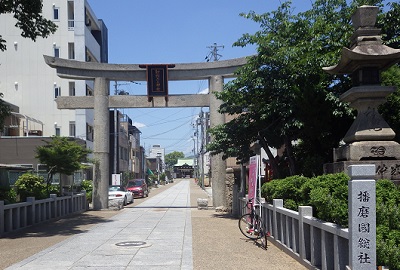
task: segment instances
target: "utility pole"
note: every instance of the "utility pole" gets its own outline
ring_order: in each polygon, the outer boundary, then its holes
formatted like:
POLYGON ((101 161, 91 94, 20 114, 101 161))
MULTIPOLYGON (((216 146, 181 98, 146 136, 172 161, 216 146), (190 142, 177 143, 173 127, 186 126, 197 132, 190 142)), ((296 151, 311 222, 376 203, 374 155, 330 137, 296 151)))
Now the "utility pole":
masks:
MULTIPOLYGON (((205 174, 204 169, 205 167, 204 156, 206 152, 206 145, 208 144, 207 133, 206 135, 208 125, 209 117, 209 113, 203 112, 203 108, 201 108, 201 112, 199 113, 198 124, 196 125, 200 125, 201 130, 201 134, 200 136, 201 140, 200 145, 200 150, 198 150, 198 155, 200 160, 198 163, 200 167, 201 165, 201 172, 199 171, 200 176, 201 180, 201 186, 204 190, 205 174)), ((210 49, 210 50, 209 54, 205 57, 206 62, 213 61, 218 61, 222 56, 222 55, 218 53, 219 49, 224 48, 224 45, 218 45, 217 43, 213 43, 213 45, 209 46, 206 47, 210 49)), ((209 184, 211 187, 211 179, 209 176, 209 184)))
POLYGON ((204 179, 205 181, 204 172, 204 163, 205 145, 205 139, 204 141, 205 136, 204 119, 204 113, 202 109, 201 111, 201 132, 201 169, 201 188, 204 189, 204 179))
POLYGON ((211 57, 212 57, 211 61, 217 61, 223 56, 219 54, 218 53, 218 49, 221 48, 223 49, 224 47, 224 45, 217 45, 217 43, 212 43, 214 44, 210 46, 206 46, 211 50, 210 52, 205 58, 206 61, 209 62, 211 57))
MULTIPOLYGON (((119 170, 117 167, 118 167, 118 160, 119 156, 118 151, 119 147, 118 146, 119 134, 118 119, 119 121, 118 114, 118 108, 114 108, 114 155, 114 162, 113 174, 117 174, 119 170)), ((121 84, 116 81, 115 80, 114 87, 114 95, 124 94, 124 95, 128 92, 122 91, 121 92, 118 88, 118 86, 123 85, 127 85, 128 83, 121 84)))

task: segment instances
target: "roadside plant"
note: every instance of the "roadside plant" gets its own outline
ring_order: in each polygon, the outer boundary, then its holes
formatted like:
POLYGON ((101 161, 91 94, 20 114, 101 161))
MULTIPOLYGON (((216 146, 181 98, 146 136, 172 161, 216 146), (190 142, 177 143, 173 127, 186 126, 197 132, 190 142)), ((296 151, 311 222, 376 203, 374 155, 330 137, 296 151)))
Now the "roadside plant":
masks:
MULTIPOLYGON (((53 176, 57 173, 68 175, 72 175, 76 171, 85 167, 82 163, 87 161, 87 155, 92 151, 84 147, 86 146, 80 144, 69 137, 65 137, 53 136, 50 141, 44 141, 45 145, 36 147, 36 158, 38 158, 41 164, 46 164, 47 168, 47 187, 50 189, 53 178, 53 176)), ((61 186, 60 189, 61 194, 61 186)))
POLYGON ((10 187, 0 187, 0 200, 3 200, 5 204, 9 204, 16 203, 17 194, 16 194, 15 190, 10 187))
MULTIPOLYGON (((348 186, 349 176, 343 173, 327 174, 312 178, 308 178, 301 176, 294 176, 283 179, 279 179, 266 183, 262 187, 262 195, 269 204, 274 199, 283 199, 285 207, 298 212, 298 206, 303 205, 308 205, 313 207, 313 216, 321 220, 328 222, 332 222, 343 227, 348 227, 348 186)), ((376 236, 378 265, 384 265, 395 270, 400 270, 400 188, 389 180, 384 179, 376 181, 376 220, 377 232, 376 236)))
POLYGON ((92 202, 93 183, 93 181, 91 180, 83 180, 81 183, 81 189, 86 191, 86 196, 87 200, 89 203, 92 202))
POLYGON ((46 189, 46 185, 43 177, 30 173, 26 173, 19 177, 14 186, 17 194, 18 194, 20 203, 21 202, 26 201, 27 196, 28 197, 35 197, 35 199, 42 199, 47 198, 46 189))

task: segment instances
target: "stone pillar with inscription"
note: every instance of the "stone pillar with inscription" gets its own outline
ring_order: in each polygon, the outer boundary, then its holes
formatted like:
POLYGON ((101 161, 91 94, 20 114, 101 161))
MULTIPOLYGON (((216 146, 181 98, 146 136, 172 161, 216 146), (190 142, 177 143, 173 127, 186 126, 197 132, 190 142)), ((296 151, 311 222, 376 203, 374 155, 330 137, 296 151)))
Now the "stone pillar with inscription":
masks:
POLYGON ((375 270, 377 262, 376 251, 376 186, 374 178, 375 176, 375 165, 353 165, 348 167, 348 173, 351 179, 349 183, 348 202, 349 200, 349 269, 354 270, 362 269, 365 270, 375 270))
POLYGON ((378 106, 386 101, 386 97, 397 89, 390 86, 381 86, 380 73, 400 61, 400 50, 391 48, 382 43, 380 29, 375 27, 376 18, 379 10, 376 6, 360 6, 352 16, 353 27, 355 31, 351 39, 350 48, 343 48, 341 59, 337 65, 323 69, 330 74, 349 74, 353 82, 353 87, 339 97, 341 101, 348 102, 351 107, 357 109, 358 115, 343 139, 346 144, 333 151, 333 163, 324 165, 324 173, 344 172, 348 166, 355 164, 376 164, 375 179, 384 178, 400 182, 400 145, 394 141, 395 133, 378 112, 378 106))

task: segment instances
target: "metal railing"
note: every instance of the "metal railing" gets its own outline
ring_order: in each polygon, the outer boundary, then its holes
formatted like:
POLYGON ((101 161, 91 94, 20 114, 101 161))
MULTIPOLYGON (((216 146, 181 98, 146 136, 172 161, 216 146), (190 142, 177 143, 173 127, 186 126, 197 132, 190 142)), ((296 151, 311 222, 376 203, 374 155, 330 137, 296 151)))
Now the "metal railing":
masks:
POLYGON ((57 197, 56 195, 51 194, 49 199, 37 200, 33 197, 28 197, 26 202, 5 205, 4 201, 0 201, 0 236, 15 231, 37 224, 50 220, 60 218, 71 214, 83 212, 87 210, 88 206, 85 192, 79 194, 75 194, 70 196, 57 197))

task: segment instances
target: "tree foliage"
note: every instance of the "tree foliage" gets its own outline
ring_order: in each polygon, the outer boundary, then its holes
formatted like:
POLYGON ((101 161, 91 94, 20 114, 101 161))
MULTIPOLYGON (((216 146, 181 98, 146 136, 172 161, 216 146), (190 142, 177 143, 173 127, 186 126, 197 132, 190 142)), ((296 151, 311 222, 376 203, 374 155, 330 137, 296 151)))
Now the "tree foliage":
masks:
POLYGON ((48 177, 47 178, 47 187, 51 184, 54 174, 59 173, 69 175, 73 174, 76 171, 83 168, 82 162, 85 162, 87 159, 87 155, 92 152, 84 146, 79 144, 71 139, 67 137, 63 137, 53 136, 50 142, 46 141, 46 145, 42 146, 38 146, 36 149, 36 158, 38 158, 42 164, 46 164, 48 177))
POLYGON ((400 143, 400 67, 397 65, 392 67, 388 70, 382 74, 382 84, 388 86, 396 86, 398 90, 387 97, 387 101, 379 107, 379 111, 383 117, 396 134, 395 140, 400 143))
POLYGON ((173 166, 177 163, 178 159, 186 157, 185 156, 183 152, 181 152, 175 151, 165 155, 165 163, 167 168, 169 169, 173 168, 173 166))
MULTIPOLYGON (((11 13, 16 20, 15 26, 21 29, 21 36, 36 41, 37 37, 41 37, 45 38, 56 31, 57 27, 51 20, 45 19, 42 15, 42 0, 2 0, 0 3, 0 14, 11 13)), ((0 34, 0 50, 2 51, 6 50, 6 39, 5 41, 0 34)))
POLYGON ((258 142, 270 156, 269 147, 276 148, 285 147, 284 163, 269 156, 275 178, 286 175, 303 174, 309 176, 322 174, 323 163, 332 162, 332 149, 338 146, 353 121, 355 114, 347 105, 339 101, 339 95, 351 88, 349 76, 331 76, 321 69, 338 63, 342 48, 349 45, 349 39, 353 31, 350 18, 358 6, 364 4, 381 6, 382 1, 354 1, 349 4, 344 0, 316 0, 310 10, 295 15, 290 1, 283 2, 277 10, 260 15, 253 12, 241 15, 260 24, 260 30, 253 34, 245 34, 233 45, 238 46, 257 45, 257 55, 248 58, 248 63, 237 71, 237 78, 226 84, 223 91, 215 95, 224 102, 220 108, 220 112, 238 117, 230 122, 214 128, 210 131, 215 139, 208 147, 212 154, 224 153, 224 158, 236 156, 239 162, 246 162, 253 153, 249 148, 251 143, 258 142))

